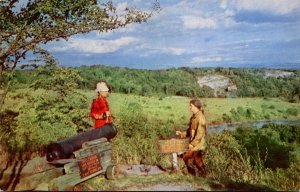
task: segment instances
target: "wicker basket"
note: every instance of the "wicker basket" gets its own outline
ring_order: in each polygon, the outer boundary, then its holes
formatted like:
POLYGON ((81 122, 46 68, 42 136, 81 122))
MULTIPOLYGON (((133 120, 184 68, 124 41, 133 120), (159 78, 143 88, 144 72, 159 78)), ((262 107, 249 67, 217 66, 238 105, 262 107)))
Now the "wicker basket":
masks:
POLYGON ((183 152, 188 150, 189 140, 190 139, 187 138, 183 139, 174 139, 162 140, 158 140, 158 147, 160 152, 163 153, 172 153, 183 152))

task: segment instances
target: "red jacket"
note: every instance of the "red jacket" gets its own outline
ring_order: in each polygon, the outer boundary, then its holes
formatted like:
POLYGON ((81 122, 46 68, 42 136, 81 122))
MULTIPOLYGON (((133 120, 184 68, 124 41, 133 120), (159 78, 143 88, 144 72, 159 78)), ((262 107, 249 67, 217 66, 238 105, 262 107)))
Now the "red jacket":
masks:
POLYGON ((94 128, 99 128, 105 124, 107 123, 111 123, 112 121, 111 117, 110 116, 99 119, 96 119, 96 116, 103 116, 103 114, 107 111, 109 111, 109 105, 105 97, 101 96, 96 99, 93 100, 90 112, 90 116, 94 119, 94 128))

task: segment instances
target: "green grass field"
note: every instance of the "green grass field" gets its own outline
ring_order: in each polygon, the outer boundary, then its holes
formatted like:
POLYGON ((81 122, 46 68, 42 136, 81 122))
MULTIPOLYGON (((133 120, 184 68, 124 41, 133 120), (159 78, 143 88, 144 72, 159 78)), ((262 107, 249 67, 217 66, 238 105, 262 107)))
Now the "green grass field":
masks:
MULTIPOLYGON (((205 114, 209 124, 213 124, 224 123, 222 116, 224 114, 230 114, 230 110, 240 107, 245 109, 249 108, 255 110, 259 115, 263 117, 263 114, 269 114, 269 120, 292 119, 300 119, 300 103, 290 103, 277 98, 270 98, 266 99, 262 98, 201 98, 205 110, 205 114), (294 109, 298 111, 298 115, 287 115, 286 112, 289 109, 294 109)), ((111 110, 115 117, 118 118, 118 115, 122 109, 131 103, 138 103, 142 108, 142 112, 147 115, 148 118, 152 120, 159 120, 163 122, 169 121, 175 125, 185 126, 188 122, 191 114, 189 111, 189 102, 190 98, 174 96, 161 98, 157 97, 146 97, 134 95, 112 93, 108 98, 111 110)), ((4 109, 18 110, 25 101, 22 95, 28 95, 41 94, 42 90, 34 91, 30 91, 27 89, 19 89, 12 92, 9 92, 5 101, 4 109)), ((86 115, 88 115, 90 105, 93 99, 97 97, 96 93, 94 91, 78 90, 79 92, 84 94, 87 98, 87 102, 86 115)), ((242 118, 240 121, 246 122, 252 119, 242 118)), ((51 92, 43 94, 48 94, 51 98, 51 92)), ((265 120, 263 118, 254 120, 265 120)))
MULTIPOLYGON (((143 108, 143 112, 147 114, 148 118, 159 119, 166 121, 172 121, 176 124, 186 124, 188 121, 191 114, 189 111, 189 98, 185 97, 177 97, 177 96, 161 98, 155 97, 146 97, 113 93, 108 99, 110 103, 111 111, 117 116, 121 109, 129 103, 135 102, 140 104, 143 108)), ((300 104, 291 103, 275 98, 266 99, 260 98, 202 98, 201 100, 204 106, 205 114, 209 123, 210 124, 223 122, 222 117, 223 113, 230 114, 230 109, 236 109, 239 107, 250 108, 256 111, 260 114, 266 113, 270 114, 270 119, 274 120, 285 119, 300 119, 300 113, 296 116, 292 116, 284 117, 284 111, 291 108, 297 109, 299 112, 300 104)), ((85 94, 91 101, 93 97, 96 97, 96 94, 92 92, 85 92, 85 94)), ((242 119, 242 121, 250 121, 246 119, 242 119)))

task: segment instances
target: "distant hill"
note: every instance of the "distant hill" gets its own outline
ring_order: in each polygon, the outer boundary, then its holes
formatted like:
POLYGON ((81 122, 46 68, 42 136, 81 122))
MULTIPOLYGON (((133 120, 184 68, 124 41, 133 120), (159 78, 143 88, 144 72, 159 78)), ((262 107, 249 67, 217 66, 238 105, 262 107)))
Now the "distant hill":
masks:
MULTIPOLYGON (((100 65, 90 66, 73 67, 72 69, 77 71, 83 79, 78 79, 78 84, 80 89, 95 89, 95 85, 100 80, 106 80, 113 92, 139 95, 146 96, 159 96, 163 97, 168 96, 207 97, 281 97, 293 102, 299 102, 300 98, 300 70, 256 69, 222 68, 191 68, 185 67, 160 70, 155 70, 133 69, 117 67, 112 67, 100 65)), ((16 88, 21 87, 25 84, 29 85, 39 77, 35 77, 36 72, 33 70, 18 70, 16 74, 16 83, 12 86, 16 88)))

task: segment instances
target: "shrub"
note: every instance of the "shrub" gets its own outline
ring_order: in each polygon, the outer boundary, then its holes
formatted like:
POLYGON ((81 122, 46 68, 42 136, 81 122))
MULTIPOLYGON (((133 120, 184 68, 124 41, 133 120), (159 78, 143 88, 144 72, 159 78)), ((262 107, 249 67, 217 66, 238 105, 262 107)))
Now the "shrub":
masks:
POLYGON ((270 114, 265 114, 264 117, 265 119, 270 120, 271 118, 270 114))
POLYGON ((165 161, 165 157, 159 154, 157 148, 157 139, 163 136, 166 137, 169 133, 167 127, 171 127, 170 124, 164 124, 162 123, 149 121, 146 115, 143 113, 142 106, 137 103, 130 103, 123 106, 118 118, 115 122, 118 128, 118 134, 114 141, 115 148, 114 152, 117 158, 117 163, 134 164, 144 163, 147 164, 160 164, 161 161, 165 161))
POLYGON ((252 127, 239 127, 236 131, 232 132, 224 131, 223 133, 213 134, 209 134, 208 146, 205 155, 205 162, 207 166, 208 174, 207 176, 221 181, 233 181, 236 183, 245 183, 257 185, 265 185, 270 188, 281 190, 296 190, 300 188, 299 175, 300 154, 296 151, 291 152, 289 147, 280 141, 278 134, 275 131, 268 128, 264 129, 256 129, 252 127), (274 169, 266 168, 270 167, 274 169))
POLYGON ((288 108, 286 111, 286 112, 288 115, 297 116, 298 114, 298 109, 294 108, 288 108))
POLYGON ((287 168, 289 165, 289 153, 292 149, 280 140, 279 133, 273 130, 269 129, 256 129, 249 127, 245 129, 239 127, 234 135, 242 146, 248 151, 248 153, 252 158, 251 162, 255 164, 253 157, 265 160, 263 165, 267 168, 271 168, 273 169, 280 168, 287 168), (256 155, 259 154, 259 156, 256 155))
POLYGON ((299 144, 300 138, 300 125, 284 125, 270 124, 262 127, 262 128, 267 129, 271 129, 279 133, 280 139, 281 141, 289 143, 298 142, 299 144))
POLYGON ((1 137, 0 143, 2 147, 5 147, 5 150, 10 152, 11 151, 14 149, 17 141, 15 140, 11 140, 11 138, 15 138, 17 124, 17 120, 16 119, 19 114, 20 113, 10 110, 6 110, 0 113, 0 133, 1 131, 0 139, 1 137), (13 141, 13 145, 12 143, 13 141))
POLYGON ((41 149, 45 145, 52 141, 56 141, 76 134, 78 129, 87 128, 91 127, 87 111, 87 101, 85 96, 77 92, 76 91, 77 83, 80 79, 78 74, 71 69, 58 67, 54 64, 47 64, 39 67, 37 75, 39 75, 28 90, 32 94, 27 94, 23 95, 25 102, 22 103, 18 112, 18 116, 15 117, 16 122, 10 128, 6 138, 6 147, 12 151, 33 151, 41 149))
POLYGON ((225 113, 223 113, 222 118, 223 121, 227 123, 231 123, 232 121, 231 117, 225 113))
POLYGON ((267 183, 269 186, 274 188, 278 190, 285 191, 295 191, 300 189, 300 185, 299 176, 300 169, 299 164, 300 162, 296 163, 292 163, 288 169, 280 169, 282 168, 277 169, 274 171, 270 170, 266 170, 265 175, 262 181, 261 182, 267 183))
POLYGON ((241 146, 237 141, 229 132, 224 132, 219 134, 211 134, 208 141, 208 145, 207 149, 205 153, 205 162, 207 166, 208 174, 209 177, 219 180, 232 180, 240 182, 248 182, 254 179, 252 172, 252 166, 250 165, 249 156, 243 156, 241 150, 242 150, 241 146))

